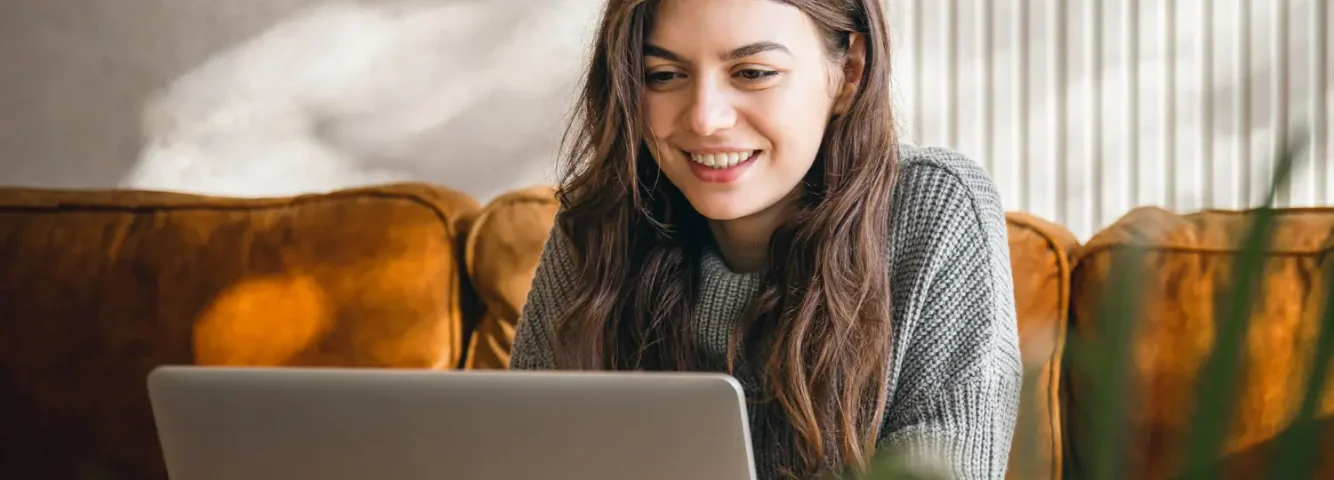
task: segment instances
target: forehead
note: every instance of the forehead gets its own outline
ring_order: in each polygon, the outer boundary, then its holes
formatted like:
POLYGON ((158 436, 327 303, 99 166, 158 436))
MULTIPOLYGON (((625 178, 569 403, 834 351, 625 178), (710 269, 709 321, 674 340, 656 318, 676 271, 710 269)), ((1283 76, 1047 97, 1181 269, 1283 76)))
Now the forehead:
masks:
POLYGON ((715 55, 737 47, 763 41, 779 43, 800 57, 820 53, 821 44, 818 29, 810 17, 796 7, 774 0, 662 0, 658 6, 647 41, 655 46, 667 49, 689 58, 695 58, 704 55, 715 55))

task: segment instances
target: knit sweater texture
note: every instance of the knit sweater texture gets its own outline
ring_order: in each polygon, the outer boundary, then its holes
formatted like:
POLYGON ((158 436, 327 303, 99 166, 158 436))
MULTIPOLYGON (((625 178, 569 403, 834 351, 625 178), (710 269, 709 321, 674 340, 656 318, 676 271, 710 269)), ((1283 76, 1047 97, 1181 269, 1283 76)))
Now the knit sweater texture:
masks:
MULTIPOLYGON (((1022 375, 1006 226, 1000 196, 986 172, 969 159, 946 149, 902 145, 899 150, 899 172, 892 195, 889 269, 892 321, 886 407, 879 447, 894 450, 922 466, 942 469, 957 479, 997 479, 1004 478, 1018 411, 1022 375)), ((554 316, 567 301, 576 272, 572 250, 559 231, 555 229, 545 248, 516 331, 510 366, 515 369, 554 369, 554 316)), ((759 273, 733 273, 716 253, 707 252, 701 260, 702 270, 693 324, 698 348, 710 364, 725 369, 728 341, 747 306, 759 293, 764 281, 759 273)), ((780 479, 780 467, 793 461, 792 448, 780 440, 752 437, 758 475, 761 480, 780 479)), ((748 402, 752 432, 762 432, 763 408, 781 408, 748 402)), ((732 372, 743 385, 755 385, 754 371, 732 372)), ((746 386, 748 397, 759 393, 746 386)))

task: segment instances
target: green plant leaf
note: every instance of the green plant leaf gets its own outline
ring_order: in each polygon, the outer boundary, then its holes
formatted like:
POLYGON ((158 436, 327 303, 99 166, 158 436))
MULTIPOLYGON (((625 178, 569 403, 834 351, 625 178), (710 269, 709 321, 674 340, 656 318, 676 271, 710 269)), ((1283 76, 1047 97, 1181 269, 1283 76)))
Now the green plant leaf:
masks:
POLYGON ((903 451, 886 450, 878 454, 872 462, 866 473, 860 476, 855 476, 856 480, 945 480, 951 477, 946 472, 928 468, 919 461, 915 462, 910 459, 907 452, 903 451))
POLYGON ((1265 477, 1287 479, 1314 478, 1320 457, 1316 448, 1322 425, 1317 418, 1321 400, 1330 374, 1331 362, 1334 358, 1334 261, 1330 261, 1324 272, 1326 287, 1325 301, 1320 315, 1319 334, 1306 381, 1302 402, 1291 424, 1279 438, 1269 465, 1271 473, 1265 477))
POLYGON ((1271 184, 1261 207, 1255 210, 1232 275, 1233 288, 1219 299, 1216 313, 1222 320, 1216 327, 1212 351, 1199 376, 1200 382, 1190 423, 1191 429, 1187 437, 1184 479, 1212 479, 1221 477, 1219 457, 1231 429, 1237 380, 1241 373, 1241 355, 1255 301, 1264 281, 1265 252, 1272 243, 1276 221, 1276 212, 1273 206, 1276 195, 1288 182, 1296 161, 1298 151, 1305 143, 1304 139, 1299 142, 1289 142, 1279 151, 1271 184))
POLYGON ((1130 396, 1130 368, 1133 360, 1130 348, 1142 307, 1146 238, 1137 238, 1134 243, 1113 253, 1113 262, 1108 278, 1108 289, 1100 300, 1095 319, 1097 341, 1086 339, 1077 343, 1079 349, 1072 358, 1091 392, 1092 419, 1089 479, 1106 480, 1125 478, 1121 471, 1125 447, 1127 406, 1130 396))

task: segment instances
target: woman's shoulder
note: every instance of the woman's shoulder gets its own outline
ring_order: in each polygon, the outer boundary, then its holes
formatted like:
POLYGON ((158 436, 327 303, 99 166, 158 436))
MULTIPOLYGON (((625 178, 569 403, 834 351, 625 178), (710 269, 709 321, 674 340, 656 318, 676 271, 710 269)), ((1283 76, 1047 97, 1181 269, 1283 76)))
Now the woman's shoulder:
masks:
POLYGON ((1000 203, 1000 199, 995 186, 989 174, 979 163, 957 151, 945 147, 929 146, 920 146, 904 143, 898 146, 898 176, 895 185, 896 190, 948 190, 958 188, 964 193, 980 201, 1000 203))
MULTIPOLYGON (((901 218, 943 214, 954 216, 970 212, 981 217, 1003 217, 1004 208, 998 191, 988 172, 974 160, 954 150, 942 147, 919 146, 905 143, 898 147, 898 170, 893 193, 894 213, 901 218)), ((989 218, 978 218, 985 222, 989 218)))
POLYGON ((941 147, 929 147, 901 144, 898 151, 898 171, 891 202, 892 207, 891 226, 897 241, 938 243, 949 237, 962 241, 957 235, 970 236, 987 243, 1006 244, 1004 208, 997 189, 986 170, 975 161, 956 151, 941 147))

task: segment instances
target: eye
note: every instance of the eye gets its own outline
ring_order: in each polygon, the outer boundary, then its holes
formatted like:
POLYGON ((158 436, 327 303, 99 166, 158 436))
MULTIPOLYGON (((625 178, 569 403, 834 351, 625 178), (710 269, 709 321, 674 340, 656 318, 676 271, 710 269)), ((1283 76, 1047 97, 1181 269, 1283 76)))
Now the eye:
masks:
POLYGON ((645 78, 647 83, 650 85, 662 85, 684 76, 676 72, 670 71, 658 71, 647 73, 645 78))
POLYGON ((734 75, 747 82, 762 82, 778 75, 778 71, 750 68, 752 69, 744 69, 737 71, 734 75))

